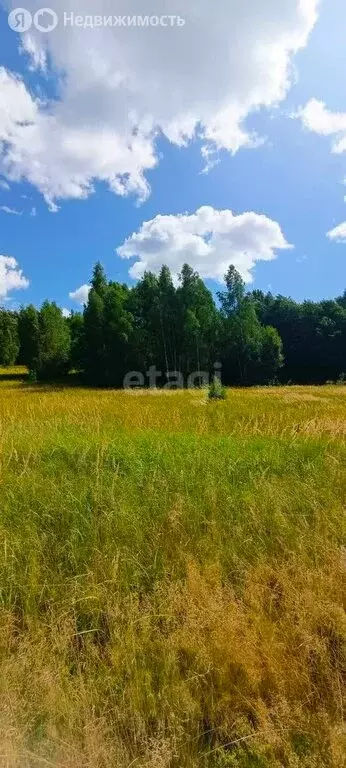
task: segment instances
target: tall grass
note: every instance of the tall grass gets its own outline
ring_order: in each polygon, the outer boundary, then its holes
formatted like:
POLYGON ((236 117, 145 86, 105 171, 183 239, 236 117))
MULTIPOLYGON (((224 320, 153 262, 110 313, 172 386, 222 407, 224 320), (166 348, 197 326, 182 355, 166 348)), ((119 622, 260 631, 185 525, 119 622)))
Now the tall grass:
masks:
POLYGON ((134 393, 16 385, 7 381, 0 386, 0 541, 0 765, 6 768, 52 766, 56 768, 198 768, 340 768, 345 765, 344 716, 346 645, 345 599, 346 391, 343 387, 230 390, 226 401, 209 402, 205 392, 134 393))

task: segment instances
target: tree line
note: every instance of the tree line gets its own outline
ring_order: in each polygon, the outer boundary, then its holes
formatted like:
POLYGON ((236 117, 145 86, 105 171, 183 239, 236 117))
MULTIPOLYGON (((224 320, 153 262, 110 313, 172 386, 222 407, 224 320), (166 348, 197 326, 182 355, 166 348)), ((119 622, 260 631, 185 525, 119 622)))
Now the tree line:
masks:
POLYGON ((0 309, 0 364, 7 367, 16 364, 28 366, 32 380, 46 381, 59 379, 74 370, 87 383, 97 386, 122 387, 125 375, 130 371, 146 372, 154 365, 160 373, 156 383, 165 385, 174 371, 181 372, 184 382, 192 372, 215 372, 215 362, 221 365, 223 384, 228 385, 254 385, 275 382, 310 383, 343 380, 346 370, 346 293, 334 300, 299 303, 290 298, 256 290, 249 292, 235 267, 231 265, 226 275, 224 289, 217 294, 217 301, 196 272, 185 263, 176 286, 168 268, 163 266, 158 276, 148 271, 134 287, 108 280, 101 264, 97 263, 94 269, 88 300, 83 312, 64 317, 61 309, 53 302, 44 302, 40 310, 31 305, 16 311, 0 309))

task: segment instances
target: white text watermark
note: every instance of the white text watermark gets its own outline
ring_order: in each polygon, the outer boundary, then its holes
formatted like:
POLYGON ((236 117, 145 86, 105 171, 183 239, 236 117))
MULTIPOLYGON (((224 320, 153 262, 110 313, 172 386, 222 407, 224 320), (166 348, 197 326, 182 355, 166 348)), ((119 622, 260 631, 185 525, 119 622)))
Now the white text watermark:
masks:
POLYGON ((49 8, 41 8, 33 16, 27 9, 21 8, 17 8, 9 13, 8 20, 9 25, 12 30, 21 34, 27 32, 33 26, 39 31, 45 33, 52 32, 61 22, 64 28, 94 29, 101 28, 181 28, 185 26, 186 20, 181 16, 165 14, 163 15, 136 15, 126 16, 111 15, 107 16, 97 15, 78 15, 73 13, 64 11, 63 17, 59 19, 57 13, 53 10, 49 8))
POLYGON ((221 363, 215 363, 213 367, 213 372, 197 370, 186 375, 180 371, 168 371, 164 372, 158 369, 155 365, 151 366, 148 371, 144 373, 139 371, 130 371, 124 376, 123 383, 124 389, 139 389, 144 388, 155 389, 159 388, 164 390, 185 389, 193 389, 207 387, 217 378, 221 383, 221 363))

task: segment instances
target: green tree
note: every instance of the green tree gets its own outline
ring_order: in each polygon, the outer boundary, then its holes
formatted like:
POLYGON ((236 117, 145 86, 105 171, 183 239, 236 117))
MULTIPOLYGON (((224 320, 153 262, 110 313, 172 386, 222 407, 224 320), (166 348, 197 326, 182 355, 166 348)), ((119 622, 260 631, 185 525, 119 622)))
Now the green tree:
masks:
POLYGON ((105 298, 108 286, 104 271, 102 265, 98 262, 95 267, 87 304, 84 310, 84 327, 85 349, 85 358, 84 362, 86 377, 92 383, 101 383, 104 377, 105 357, 104 316, 104 310, 105 298))
POLYGON ((223 321, 222 334, 222 351, 221 355, 223 368, 223 375, 225 382, 229 384, 234 383, 246 385, 250 382, 253 371, 259 363, 261 348, 261 327, 257 317, 254 303, 245 292, 245 285, 235 267, 231 265, 225 277, 226 290, 218 294, 221 307, 221 316, 223 321))
POLYGON ((108 284, 104 268, 100 262, 97 262, 95 266, 93 271, 93 275, 91 285, 94 290, 100 297, 104 298, 108 288, 108 284))
POLYGON ((223 376, 226 383, 248 385, 254 383, 264 383, 274 378, 277 374, 282 364, 282 343, 277 331, 261 324, 257 311, 262 295, 256 295, 246 294, 245 285, 235 267, 231 265, 225 277, 226 290, 219 293, 223 326, 222 356, 223 370, 223 376))
POLYGON ((17 360, 20 346, 19 344, 18 323, 18 316, 16 313, 2 309, 0 309, 0 365, 5 366, 9 366, 14 365, 17 360))
POLYGON ((71 341, 71 349, 70 354, 71 364, 71 368, 79 372, 84 371, 85 365, 85 358, 86 354, 85 345, 85 327, 83 314, 72 312, 68 319, 68 323, 70 331, 71 341))
POLYGON ((277 330, 270 326, 262 326, 261 331, 261 345, 260 362, 257 374, 255 372, 255 379, 256 383, 266 383, 276 379, 284 363, 283 344, 279 334, 277 330))
POLYGON ((177 300, 176 291, 169 268, 165 265, 163 265, 160 272, 158 280, 159 302, 159 319, 161 343, 161 358, 163 361, 161 364, 163 370, 167 373, 167 371, 175 371, 177 368, 177 337, 176 328, 177 306, 177 300))
POLYGON ((159 366, 162 359, 162 338, 160 322, 160 298, 158 278, 151 272, 145 272, 143 277, 132 290, 129 296, 128 306, 134 321, 134 328, 131 337, 131 368, 144 372, 153 364, 159 366))
POLYGON ((283 296, 274 297, 255 290, 252 295, 255 301, 258 315, 263 323, 268 324, 276 328, 283 342, 285 362, 280 375, 282 380, 290 380, 297 383, 321 383, 329 379, 336 380, 346 369, 346 308, 343 304, 343 297, 339 297, 336 301, 331 300, 319 302, 306 301, 301 304, 283 296))
POLYGON ((225 276, 226 290, 218 293, 222 312, 225 317, 231 317, 236 311, 240 309, 244 301, 245 295, 245 283, 242 279, 241 276, 234 266, 231 264, 225 276))
POLYGON ((18 325, 19 339, 20 344, 19 361, 21 364, 26 365, 31 372, 36 374, 39 366, 39 315, 38 311, 32 304, 21 309, 19 313, 18 325))
POLYGON ((104 300, 104 313, 103 317, 104 321, 103 335, 104 347, 104 356, 103 379, 105 384, 112 386, 121 387, 123 382, 124 376, 128 369, 129 359, 129 340, 131 335, 133 317, 127 309, 128 293, 128 287, 117 283, 110 283, 107 289, 104 300))
POLYGON ((176 321, 179 355, 178 360, 180 369, 183 373, 185 378, 195 371, 209 371, 216 358, 216 351, 218 343, 219 327, 218 314, 212 294, 199 276, 189 265, 184 264, 179 279, 181 284, 177 290, 177 314, 176 321))
POLYGON ((127 286, 112 282, 108 283, 102 266, 98 262, 94 269, 88 300, 84 313, 83 347, 84 351, 84 369, 87 380, 95 384, 103 386, 121 386, 124 375, 128 368, 130 356, 132 327, 132 316, 128 309, 129 297, 129 290, 127 286))
POLYGON ((131 338, 132 350, 132 368, 145 372, 152 365, 156 365, 166 379, 167 372, 177 369, 177 334, 176 330, 177 316, 177 305, 176 292, 168 266, 163 266, 158 277, 150 272, 146 272, 143 277, 131 291, 129 297, 129 308, 133 316, 133 330, 131 338))
POLYGON ((32 305, 16 313, 0 309, 0 364, 11 364, 17 359, 41 378, 55 378, 72 367, 85 373, 87 381, 100 385, 120 386, 125 372, 131 370, 146 371, 152 364, 162 371, 161 383, 165 382, 168 371, 181 371, 187 378, 192 372, 207 371, 214 376, 213 364, 221 358, 224 383, 248 385, 268 382, 279 376, 284 381, 289 379, 298 383, 320 383, 328 379, 337 380, 346 370, 346 314, 345 293, 334 300, 300 303, 288 298, 257 290, 247 294, 245 283, 232 264, 225 277, 225 289, 218 294, 220 308, 216 307, 213 296, 197 273, 186 263, 181 270, 178 288, 174 285, 169 269, 164 265, 158 276, 148 271, 133 288, 113 282, 108 282, 102 265, 98 262, 94 268, 89 297, 83 315, 77 313, 65 320, 56 305, 46 302, 39 311, 32 305))
POLYGON ((39 348, 38 365, 36 371, 38 378, 42 380, 52 380, 58 378, 67 374, 70 367, 70 348, 71 344, 70 331, 67 319, 63 317, 61 309, 53 302, 45 301, 41 308, 38 315, 39 341, 39 348))

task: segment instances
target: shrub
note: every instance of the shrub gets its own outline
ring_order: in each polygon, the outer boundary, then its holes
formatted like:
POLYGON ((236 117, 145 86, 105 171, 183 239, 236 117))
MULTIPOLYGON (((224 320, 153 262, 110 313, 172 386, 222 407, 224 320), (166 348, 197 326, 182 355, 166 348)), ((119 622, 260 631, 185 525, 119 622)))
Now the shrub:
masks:
POLYGON ((226 389, 222 384, 221 380, 216 376, 214 376, 213 380, 209 386, 208 395, 209 400, 225 400, 227 396, 226 389))

